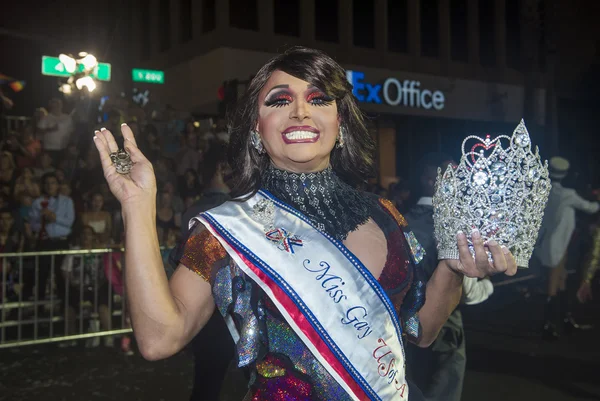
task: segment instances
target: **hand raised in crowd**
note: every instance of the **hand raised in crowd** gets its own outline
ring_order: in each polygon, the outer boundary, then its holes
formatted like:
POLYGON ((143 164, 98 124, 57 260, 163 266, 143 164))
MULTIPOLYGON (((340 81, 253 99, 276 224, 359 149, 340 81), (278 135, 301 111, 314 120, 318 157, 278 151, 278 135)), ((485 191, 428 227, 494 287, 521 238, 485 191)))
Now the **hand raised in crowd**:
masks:
POLYGON ((142 153, 137 146, 132 130, 124 123, 120 128, 124 139, 124 148, 129 154, 133 163, 133 166, 128 174, 122 174, 118 173, 110 157, 111 153, 117 152, 119 148, 111 132, 103 128, 99 131, 95 131, 94 142, 99 153, 104 175, 111 191, 121 204, 134 204, 146 202, 154 202, 156 198, 156 181, 152 165, 142 153))
POLYGON ((475 256, 471 255, 466 235, 462 232, 456 235, 460 260, 446 259, 444 261, 451 270, 463 274, 468 277, 473 277, 482 278, 500 273, 503 273, 509 276, 515 275, 517 271, 517 265, 515 260, 508 248, 500 246, 496 241, 490 240, 485 244, 479 231, 473 231, 472 236, 473 247, 475 252, 475 256), (493 262, 489 262, 486 247, 492 255, 493 262))

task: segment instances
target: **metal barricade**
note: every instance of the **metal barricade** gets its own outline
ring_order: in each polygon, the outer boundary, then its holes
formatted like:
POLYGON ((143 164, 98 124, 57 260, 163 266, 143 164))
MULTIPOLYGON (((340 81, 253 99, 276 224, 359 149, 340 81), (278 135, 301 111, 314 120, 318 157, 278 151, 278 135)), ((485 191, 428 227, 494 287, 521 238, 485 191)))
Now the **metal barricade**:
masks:
POLYGON ((123 275, 113 274, 124 261, 123 250, 111 249, 82 250, 12 253, 0 253, 0 265, 2 269, 0 279, 0 349, 21 346, 117 335, 132 332, 127 318, 125 286, 114 281, 123 275), (89 327, 98 330, 86 331, 86 322, 90 322, 89 327), (101 324, 97 327, 98 319, 101 324), (57 280, 64 280, 61 284, 57 280), (49 284, 48 291, 45 284, 49 284))
POLYGON ((3 116, 1 123, 3 127, 0 131, 6 134, 10 133, 11 131, 15 131, 19 132, 22 128, 30 122, 31 117, 23 116, 3 116))

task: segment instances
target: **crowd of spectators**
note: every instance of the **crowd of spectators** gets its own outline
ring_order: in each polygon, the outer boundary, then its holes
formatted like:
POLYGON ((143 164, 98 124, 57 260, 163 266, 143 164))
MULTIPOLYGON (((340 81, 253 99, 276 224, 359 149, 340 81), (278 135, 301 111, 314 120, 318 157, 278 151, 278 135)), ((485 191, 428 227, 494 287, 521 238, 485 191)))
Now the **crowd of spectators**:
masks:
MULTIPOLYGON (((197 121, 169 107, 162 111, 150 111, 122 97, 104 102, 101 112, 90 113, 91 105, 75 104, 67 111, 61 99, 51 99, 46 108, 37 109, 27 123, 17 130, 7 132, 0 140, 0 253, 79 249, 83 242, 87 248, 122 248, 123 228, 119 204, 111 194, 104 178, 97 151, 92 144, 93 130, 104 127, 112 131, 118 142, 122 140, 120 133, 120 124, 127 123, 135 133, 139 147, 154 166, 157 179, 157 226, 161 245, 172 247, 181 235, 182 215, 201 195, 204 187, 201 173, 204 153, 215 143, 228 140, 222 119, 197 121)), ((44 299, 48 294, 51 257, 40 257, 38 278, 30 265, 25 267, 22 278, 18 277, 19 269, 8 258, 6 265, 6 285, 0 292, 6 291, 7 299, 14 299, 22 292, 22 299, 44 299)), ((69 269, 63 257, 54 256, 56 294, 64 291, 64 278, 69 269)))
MULTIPOLYGON (((77 333, 76 322, 83 303, 91 304, 97 316, 90 320, 88 331, 108 330, 110 324, 109 294, 123 295, 122 265, 123 227, 119 202, 112 195, 104 178, 98 154, 92 143, 93 131, 103 127, 111 130, 118 143, 122 141, 120 126, 125 122, 132 129, 139 147, 153 165, 157 181, 157 232, 166 272, 171 275, 173 262, 171 251, 187 234, 188 221, 197 213, 218 205, 229 198, 231 174, 227 165, 226 148, 228 137, 224 119, 194 119, 167 106, 164 110, 151 110, 121 97, 103 102, 101 111, 81 100, 67 110, 61 99, 51 99, 46 108, 37 109, 25 125, 0 137, 0 253, 11 253, 112 248, 114 252, 101 255, 42 255, 37 258, 39 269, 35 268, 35 258, 23 257, 21 267, 17 258, 3 258, 0 267, 0 298, 9 301, 43 301, 49 298, 64 300, 65 335, 77 333)), ((392 200, 402 212, 409 207, 410 189, 406 182, 393 179, 389 185, 381 186, 374 182, 362 188, 392 200)), ((131 353, 129 336, 123 336, 120 344, 124 352, 131 353)), ((75 346, 77 341, 63 341, 60 346, 75 346)), ((100 339, 96 337, 87 340, 95 346, 99 345, 100 339)), ((38 305, 38 317, 49 311, 38 305)), ((105 345, 112 346, 112 338, 105 337, 105 345)))

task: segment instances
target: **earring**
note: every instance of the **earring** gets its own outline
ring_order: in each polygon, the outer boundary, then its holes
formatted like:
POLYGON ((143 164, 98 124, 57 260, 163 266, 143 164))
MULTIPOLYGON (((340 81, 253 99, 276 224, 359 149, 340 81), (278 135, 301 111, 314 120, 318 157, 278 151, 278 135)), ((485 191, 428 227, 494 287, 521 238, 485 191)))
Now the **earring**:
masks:
POLYGON ((259 133, 255 130, 251 130, 250 133, 250 137, 252 144, 259 154, 263 154, 264 152, 264 147, 259 133))
POLYGON ((336 142, 336 148, 343 148, 343 147, 345 143, 345 137, 346 131, 345 129, 341 124, 339 128, 339 133, 336 142))

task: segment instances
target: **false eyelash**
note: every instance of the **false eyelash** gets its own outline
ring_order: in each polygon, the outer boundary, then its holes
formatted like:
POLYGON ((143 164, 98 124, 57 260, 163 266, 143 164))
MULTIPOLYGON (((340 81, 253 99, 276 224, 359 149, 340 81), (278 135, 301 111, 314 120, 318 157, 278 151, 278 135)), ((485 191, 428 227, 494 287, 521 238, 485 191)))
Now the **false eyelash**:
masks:
POLYGON ((284 106, 289 103, 284 103, 287 102, 292 102, 292 98, 289 94, 285 93, 280 93, 272 95, 269 99, 268 98, 265 102, 265 106, 270 107, 280 107, 284 106))
POLYGON ((326 106, 330 104, 334 101, 334 99, 324 94, 323 92, 319 91, 314 91, 307 96, 307 100, 308 102, 312 102, 316 100, 320 100, 322 102, 318 103, 310 103, 316 106, 326 106))

